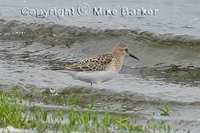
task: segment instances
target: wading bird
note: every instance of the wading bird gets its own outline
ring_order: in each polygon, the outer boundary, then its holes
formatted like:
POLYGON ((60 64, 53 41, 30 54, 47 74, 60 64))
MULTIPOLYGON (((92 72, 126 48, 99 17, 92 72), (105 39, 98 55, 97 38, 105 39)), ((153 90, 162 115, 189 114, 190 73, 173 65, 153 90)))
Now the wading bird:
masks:
POLYGON ((137 60, 139 60, 139 58, 138 58, 129 52, 128 49, 127 45, 121 44, 119 45, 117 45, 112 48, 112 53, 108 54, 104 54, 93 57, 87 58, 82 60, 78 62, 72 63, 67 63, 65 66, 65 70, 75 79, 76 79, 90 83, 92 87, 93 82, 94 83, 98 83, 105 82, 112 79, 118 74, 122 67, 124 60, 126 54, 127 54, 137 60))

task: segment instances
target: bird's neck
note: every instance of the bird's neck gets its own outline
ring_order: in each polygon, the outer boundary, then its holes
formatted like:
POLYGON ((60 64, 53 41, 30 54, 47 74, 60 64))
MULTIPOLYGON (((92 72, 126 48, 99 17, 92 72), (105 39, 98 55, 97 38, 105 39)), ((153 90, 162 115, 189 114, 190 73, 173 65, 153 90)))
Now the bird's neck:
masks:
POLYGON ((116 71, 120 71, 123 65, 125 55, 123 54, 115 54, 117 55, 113 54, 113 57, 111 65, 112 66, 112 70, 116 71))

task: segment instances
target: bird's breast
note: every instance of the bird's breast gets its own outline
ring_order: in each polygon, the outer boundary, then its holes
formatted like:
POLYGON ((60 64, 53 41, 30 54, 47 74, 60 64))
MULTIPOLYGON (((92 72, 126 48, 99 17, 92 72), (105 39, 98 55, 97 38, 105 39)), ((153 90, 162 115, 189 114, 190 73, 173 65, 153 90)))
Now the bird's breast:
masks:
POLYGON ((113 58, 112 61, 107 68, 107 70, 114 71, 115 71, 119 72, 121 69, 123 65, 123 58, 113 58))

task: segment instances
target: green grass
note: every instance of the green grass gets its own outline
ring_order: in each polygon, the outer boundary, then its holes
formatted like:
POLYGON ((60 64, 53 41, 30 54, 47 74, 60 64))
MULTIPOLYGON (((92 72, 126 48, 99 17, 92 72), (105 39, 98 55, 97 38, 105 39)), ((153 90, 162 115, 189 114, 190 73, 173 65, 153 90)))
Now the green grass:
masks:
MULTIPOLYGON (((62 110, 58 109, 54 110, 47 110, 41 107, 30 107, 24 106, 24 99, 19 97, 21 96, 15 91, 12 92, 12 94, 8 94, 0 90, 0 127, 3 128, 10 126, 21 129, 31 129, 36 130, 39 132, 44 132, 48 130, 55 131, 53 132, 59 131, 69 133, 73 131, 81 132, 94 133, 98 133, 100 132, 105 133, 109 133, 113 131, 117 131, 121 133, 126 132, 131 133, 138 132, 136 133, 142 132, 140 133, 147 132, 153 132, 156 130, 163 131, 167 133, 170 129, 169 125, 163 122, 148 123, 145 125, 139 125, 135 123, 133 117, 129 116, 116 115, 105 112, 100 114, 92 110, 93 104, 89 105, 87 111, 77 111, 77 108, 75 107, 68 110, 62 110)), ((70 106, 72 104, 76 104, 79 102, 78 98, 70 96, 67 102, 70 106)))
POLYGON ((163 105, 163 106, 159 108, 160 112, 160 115, 163 116, 170 116, 170 115, 172 112, 172 110, 169 105, 163 105))

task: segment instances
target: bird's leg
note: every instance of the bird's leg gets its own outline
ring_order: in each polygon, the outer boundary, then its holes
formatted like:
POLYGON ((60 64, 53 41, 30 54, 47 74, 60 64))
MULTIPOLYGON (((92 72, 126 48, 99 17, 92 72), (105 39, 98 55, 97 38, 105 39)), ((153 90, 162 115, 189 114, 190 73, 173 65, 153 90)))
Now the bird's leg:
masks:
POLYGON ((91 81, 90 85, 92 86, 93 84, 91 81))

